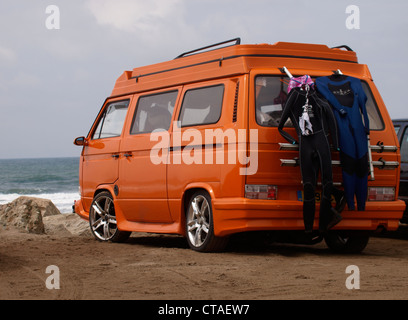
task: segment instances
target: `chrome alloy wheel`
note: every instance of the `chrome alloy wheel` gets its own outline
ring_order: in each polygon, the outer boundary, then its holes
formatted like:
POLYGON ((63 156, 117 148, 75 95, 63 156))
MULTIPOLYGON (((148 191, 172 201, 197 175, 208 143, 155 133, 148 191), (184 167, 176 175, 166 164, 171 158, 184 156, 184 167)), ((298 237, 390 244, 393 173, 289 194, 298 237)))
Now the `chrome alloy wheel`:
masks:
POLYGON ((190 201, 190 205, 188 209, 187 216, 187 230, 189 241, 193 246, 197 248, 203 245, 208 236, 210 229, 210 209, 211 211, 210 205, 207 199, 202 195, 197 195, 190 201))
POLYGON ((91 206, 90 215, 90 226, 93 234, 100 240, 104 241, 108 241, 112 239, 118 231, 117 226, 115 211, 112 198, 109 194, 104 193, 96 197, 93 202, 91 206))

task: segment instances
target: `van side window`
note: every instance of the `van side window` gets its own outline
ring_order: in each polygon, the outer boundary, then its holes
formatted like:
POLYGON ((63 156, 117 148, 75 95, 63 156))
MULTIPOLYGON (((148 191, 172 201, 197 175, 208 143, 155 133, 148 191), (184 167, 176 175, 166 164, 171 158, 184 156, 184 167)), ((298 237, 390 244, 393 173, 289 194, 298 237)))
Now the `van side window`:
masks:
POLYGON ((134 117, 131 129, 130 134, 150 133, 156 130, 160 130, 165 131, 169 129, 175 104, 178 95, 178 91, 173 91, 151 95, 140 97, 134 117))
POLYGON ((125 120, 129 102, 129 100, 126 101, 114 102, 107 105, 94 133, 92 139, 98 139, 114 137, 120 136, 122 131, 124 122, 125 120))
MULTIPOLYGON (((256 120, 259 125, 269 127, 277 127, 279 124, 283 110, 283 107, 287 99, 287 84, 284 82, 282 77, 272 76, 257 76, 255 79, 256 110, 256 120)), ((287 122, 286 126, 292 126, 290 119, 287 122)))
POLYGON ((404 163, 408 163, 408 128, 406 128, 404 132, 404 134, 402 138, 400 149, 401 155, 401 162, 404 163))
POLYGON ((185 94, 179 118, 181 123, 181 127, 198 125, 211 124, 217 123, 220 119, 224 92, 224 85, 219 85, 208 87, 188 90, 185 94))

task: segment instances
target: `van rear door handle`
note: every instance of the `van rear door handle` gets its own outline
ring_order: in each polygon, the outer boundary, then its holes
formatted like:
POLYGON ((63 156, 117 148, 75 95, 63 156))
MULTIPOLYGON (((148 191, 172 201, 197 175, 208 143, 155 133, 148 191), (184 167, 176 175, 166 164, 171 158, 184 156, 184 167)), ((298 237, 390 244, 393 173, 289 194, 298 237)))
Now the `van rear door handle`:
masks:
POLYGON ((125 152, 124 157, 128 158, 133 156, 132 153, 126 153, 125 152))
POLYGON ((112 158, 118 159, 116 158, 119 158, 119 154, 114 154, 113 153, 112 158))

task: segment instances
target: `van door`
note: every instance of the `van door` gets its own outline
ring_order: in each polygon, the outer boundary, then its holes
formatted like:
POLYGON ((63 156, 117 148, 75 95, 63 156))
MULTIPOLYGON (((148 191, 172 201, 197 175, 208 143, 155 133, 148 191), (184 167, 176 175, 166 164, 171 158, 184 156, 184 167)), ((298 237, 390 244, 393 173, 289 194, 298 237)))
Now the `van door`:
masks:
POLYGON ((88 143, 84 146, 83 155, 82 178, 82 194, 85 201, 84 206, 86 210, 89 210, 95 192, 100 185, 107 184, 113 184, 118 178, 118 169, 119 149, 122 131, 128 108, 131 100, 130 96, 119 99, 108 99, 104 105, 88 136, 88 143))
MULTIPOLYGON (((280 134, 278 128, 283 110, 287 97, 287 85, 283 76, 274 74, 272 70, 257 70, 257 72, 251 72, 249 114, 249 128, 258 130, 258 169, 256 173, 246 177, 246 182, 248 190, 252 190, 252 185, 271 186, 278 186, 279 200, 283 200, 298 201, 298 190, 302 190, 301 185, 301 178, 299 168, 291 167, 282 167, 281 163, 281 159, 291 159, 298 158, 298 152, 289 150, 281 150, 279 143, 286 142, 280 134)), ((285 130, 294 137, 298 137, 289 119, 285 126, 285 130)))
POLYGON ((119 170, 119 193, 117 198, 121 208, 127 220, 141 222, 157 222, 168 223, 172 222, 167 199, 167 179, 166 175, 167 169, 167 156, 169 145, 169 133, 173 112, 177 100, 179 89, 175 89, 168 91, 159 91, 139 96, 137 104, 133 110, 133 117, 129 129, 125 131, 120 150, 121 156, 119 170))
POLYGON ((180 215, 180 203, 186 188, 190 185, 201 186, 211 186, 214 196, 219 196, 221 175, 223 169, 227 172, 225 163, 229 159, 224 157, 227 153, 228 148, 224 146, 224 132, 232 127, 232 112, 228 115, 222 112, 224 105, 233 105, 233 96, 225 102, 225 93, 230 88, 234 88, 235 93, 236 82, 232 85, 231 81, 222 79, 185 85, 183 89, 183 97, 176 123, 174 123, 171 138, 170 159, 168 169, 168 191, 171 207, 175 215, 180 215), (216 135, 222 136, 222 140, 217 141, 216 135), (216 155, 224 156, 220 161, 216 155), (213 134, 214 138, 207 139, 213 134), (229 128, 225 124, 230 124, 229 128))

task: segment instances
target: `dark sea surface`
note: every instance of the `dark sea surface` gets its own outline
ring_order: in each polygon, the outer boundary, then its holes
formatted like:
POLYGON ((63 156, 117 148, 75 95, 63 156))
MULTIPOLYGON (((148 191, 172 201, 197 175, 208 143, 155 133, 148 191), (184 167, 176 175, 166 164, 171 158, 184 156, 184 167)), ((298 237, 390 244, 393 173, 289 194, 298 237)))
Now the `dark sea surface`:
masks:
POLYGON ((0 159, 0 205, 10 202, 22 195, 31 196, 48 199, 52 201, 62 213, 67 213, 72 212, 72 206, 75 200, 79 198, 78 188, 79 182, 78 176, 79 164, 79 158, 42 158, 40 159, 0 159))

